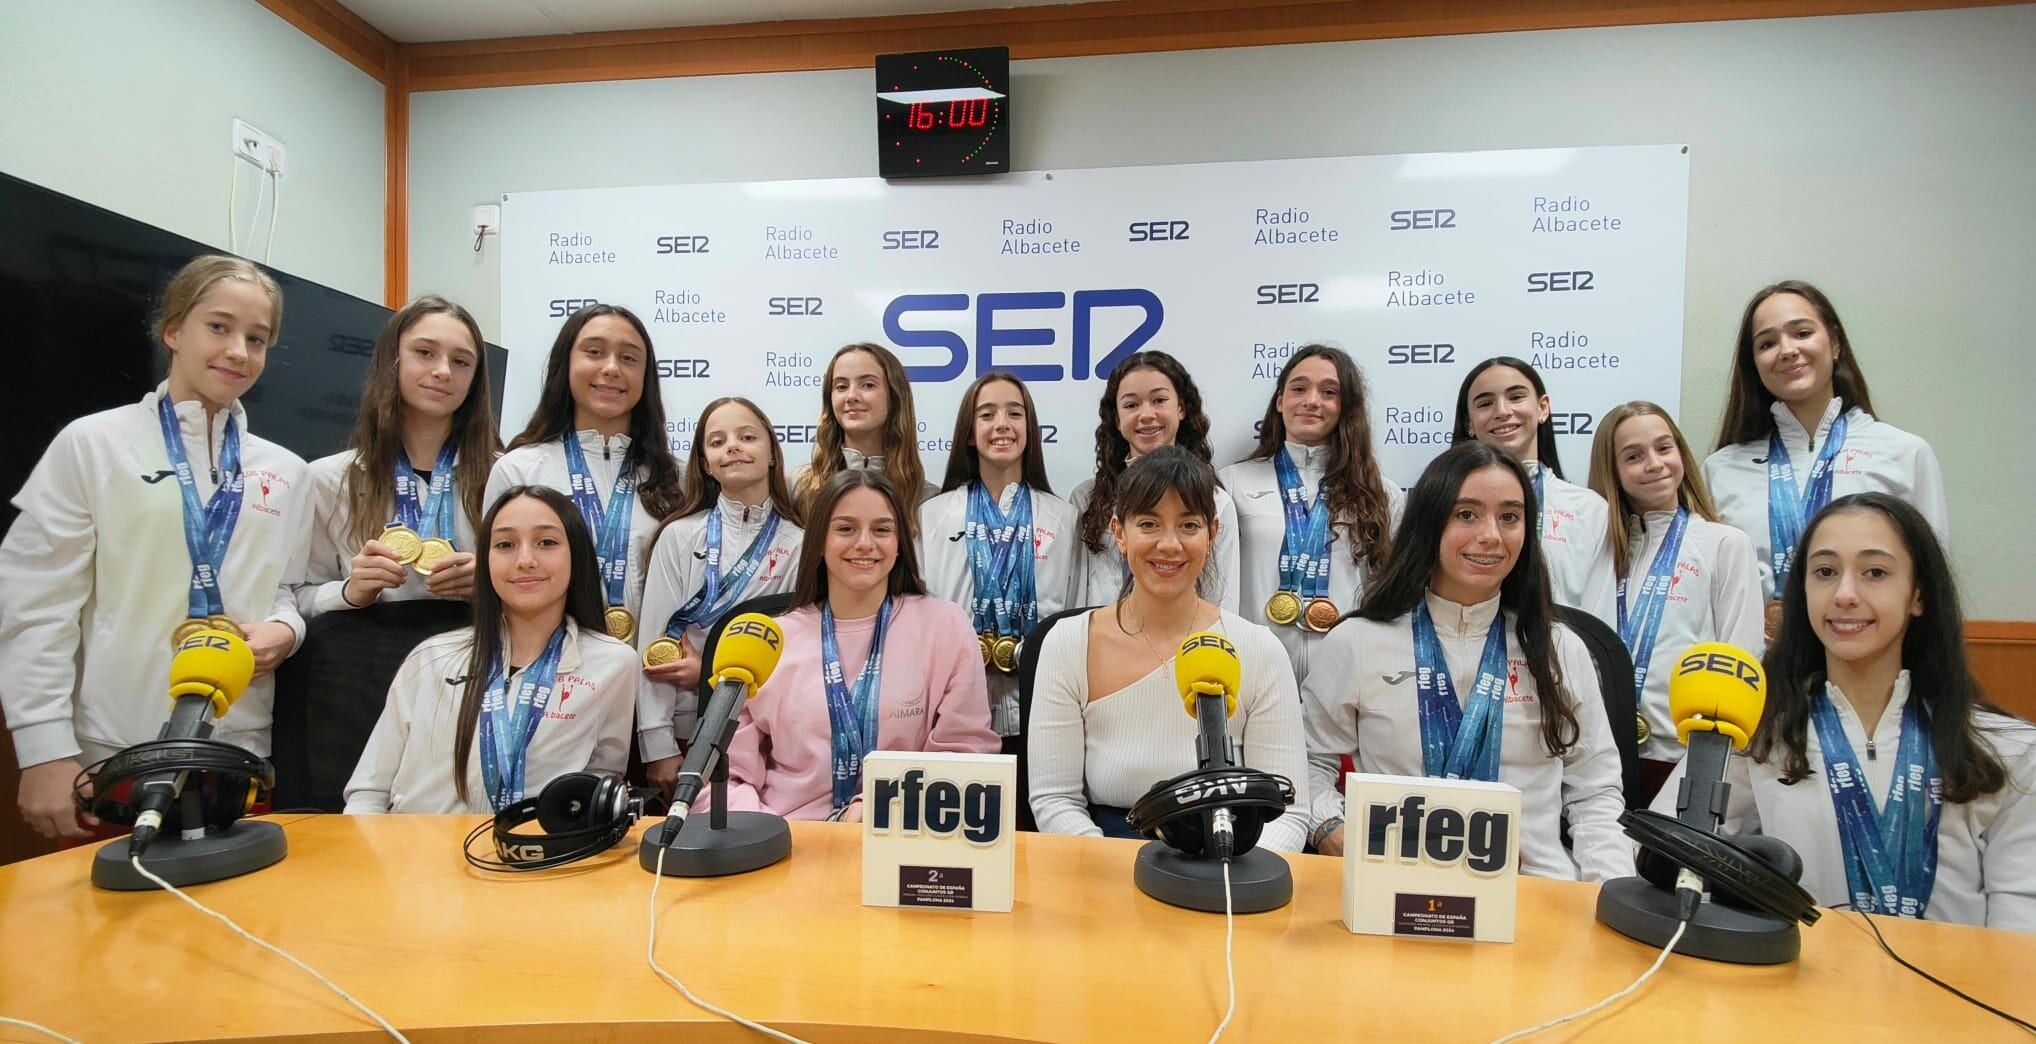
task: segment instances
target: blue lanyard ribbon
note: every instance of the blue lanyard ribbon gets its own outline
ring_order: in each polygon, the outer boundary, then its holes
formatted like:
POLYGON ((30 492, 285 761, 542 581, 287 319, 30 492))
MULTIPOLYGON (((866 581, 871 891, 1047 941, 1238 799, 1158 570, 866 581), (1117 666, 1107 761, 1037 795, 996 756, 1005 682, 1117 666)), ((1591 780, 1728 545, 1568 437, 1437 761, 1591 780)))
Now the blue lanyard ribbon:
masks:
POLYGON ((750 580, 766 557, 779 525, 780 517, 774 508, 769 511, 755 538, 724 578, 721 573, 723 522, 717 506, 710 509, 706 525, 706 555, 703 585, 682 607, 673 613, 664 630, 666 637, 680 638, 688 626, 696 625, 708 630, 742 598, 750 580))
POLYGON ((1459 708, 1449 671, 1425 599, 1415 609, 1413 623, 1424 774, 1435 778, 1497 781, 1500 760, 1504 700, 1508 675, 1507 652, 1503 611, 1495 615, 1485 641, 1475 687, 1465 707, 1459 708))
POLYGON ((1022 639, 1028 634, 1037 617, 1033 514, 1030 487, 1017 483, 1010 512, 1003 514, 983 483, 977 481, 970 486, 964 535, 973 589, 969 600, 975 630, 1022 639))
POLYGON ((1545 480, 1546 468, 1537 461, 1533 467, 1532 482, 1536 505, 1535 516, 1536 534, 1538 540, 1546 533, 1544 521, 1546 509, 1545 480))
POLYGON ((575 432, 568 431, 563 439, 570 480, 571 496, 596 537, 596 554, 604 586, 607 606, 623 605, 629 557, 629 542, 635 498, 636 477, 631 458, 624 457, 605 509, 575 432))
POLYGON ((1837 821, 1851 900, 1860 911, 1914 918, 1923 916, 1934 887, 1942 803, 1942 782, 1933 750, 1919 713, 1919 701, 1911 696, 1903 710, 1896 766, 1883 810, 1875 810, 1860 766, 1825 685, 1813 696, 1812 712, 1837 821))
POLYGON ((1307 599, 1328 597, 1331 560, 1328 550, 1330 511, 1326 494, 1319 489, 1311 507, 1299 470, 1283 445, 1273 459, 1283 504, 1285 524, 1279 559, 1279 588, 1307 599))
POLYGON ((564 644, 567 626, 563 621, 535 660, 519 674, 512 697, 503 658, 499 650, 490 669, 489 682, 482 701, 479 725, 483 783, 494 809, 498 811, 525 798, 526 751, 550 701, 564 644))
POLYGON ((240 437, 236 416, 228 413, 218 459, 220 482, 208 501, 201 505, 197 493, 194 474, 186 452, 174 408, 167 394, 158 397, 159 415, 166 452, 181 491, 183 529, 191 564, 191 579, 188 594, 188 616, 194 618, 225 613, 219 575, 243 502, 245 480, 240 461, 240 437))
POLYGON ((1809 520, 1831 500, 1836 458, 1846 438, 1848 421, 1842 412, 1833 423, 1811 467, 1806 490, 1797 490, 1794 467, 1778 427, 1771 432, 1768 453, 1770 556, 1774 588, 1771 594, 1779 597, 1792 566, 1794 550, 1809 520))
POLYGON ((893 601, 887 597, 881 605, 867 655, 853 686, 847 685, 837 642, 834 617, 830 605, 822 599, 822 666, 830 719, 832 747, 832 808, 843 809, 856 797, 860 787, 860 770, 864 757, 876 747, 883 647, 893 608, 893 601))
POLYGON ((1635 694, 1643 692, 1660 625, 1664 617, 1668 595, 1675 583, 1680 548, 1686 532, 1689 515, 1688 509, 1679 506, 1668 526, 1664 540, 1653 559, 1636 595, 1632 611, 1628 610, 1626 578, 1621 577, 1617 590, 1617 619, 1619 635, 1633 657, 1635 694))
POLYGON ((455 544, 455 519, 451 489, 456 462, 456 448, 449 438, 438 452, 425 500, 421 506, 417 494, 417 475, 405 449, 399 445, 394 470, 394 504, 397 523, 411 529, 424 539, 439 538, 455 544))

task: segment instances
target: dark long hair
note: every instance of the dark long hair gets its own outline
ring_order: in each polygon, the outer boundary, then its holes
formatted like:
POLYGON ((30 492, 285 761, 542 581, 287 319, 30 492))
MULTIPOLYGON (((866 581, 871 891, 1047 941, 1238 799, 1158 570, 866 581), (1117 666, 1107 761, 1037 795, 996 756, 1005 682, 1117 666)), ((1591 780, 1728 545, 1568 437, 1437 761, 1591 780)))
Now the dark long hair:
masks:
POLYGON ((912 510, 886 476, 874 470, 857 468, 838 471, 817 493, 807 507, 807 519, 790 608, 817 605, 828 597, 825 549, 834 509, 843 496, 856 488, 869 488, 883 496, 893 513, 897 528, 898 548, 888 580, 887 592, 891 597, 927 594, 917 561, 915 544, 906 520, 912 510))
MULTIPOLYGON (((1218 484, 1215 470, 1209 462, 1179 445, 1168 445, 1142 457, 1124 469, 1114 502, 1109 507, 1110 514, 1119 520, 1154 511, 1169 491, 1177 494, 1188 513, 1201 516, 1212 528, 1216 525, 1215 494, 1218 484)), ((1206 596, 1209 563, 1213 560, 1214 538, 1220 535, 1212 532, 1210 553, 1197 577, 1196 594, 1206 596)), ((1118 613, 1121 614, 1121 600, 1134 586, 1129 569, 1120 588, 1118 613)))
MULTIPOLYGON (((1520 483, 1526 519, 1538 516, 1532 483, 1522 463, 1508 452, 1472 440, 1457 443, 1431 461, 1413 488, 1385 570, 1373 577, 1363 602, 1353 615, 1364 619, 1389 623, 1401 620, 1423 602, 1439 562, 1440 543, 1464 483, 1471 473, 1490 467, 1502 467, 1520 483)), ((1514 613, 1519 655, 1525 660, 1542 703, 1541 733, 1548 755, 1557 758, 1569 750, 1581 734, 1573 695, 1565 686, 1553 643, 1554 614, 1540 542, 1529 531, 1523 539, 1515 563, 1500 585, 1500 608, 1514 613)))
POLYGON ((724 405, 737 405, 750 412, 768 435, 771 456, 767 482, 769 500, 774 510, 787 521, 798 525, 801 517, 786 482, 782 449, 775 428, 766 414, 752 401, 744 397, 726 396, 711 401, 703 408, 693 429, 694 435, 685 466, 685 491, 678 506, 671 515, 663 520, 660 529, 678 519, 715 508, 721 492, 721 483, 711 475, 705 460, 705 429, 711 415, 724 405))
POLYGON ((1767 438, 1774 425, 1771 408, 1776 398, 1765 386, 1753 361, 1754 315, 1759 306, 1774 295, 1787 292, 1807 299, 1827 332, 1833 346, 1832 391, 1848 408, 1855 407, 1874 414, 1867 382, 1857 362, 1857 354, 1829 298, 1815 286, 1799 280, 1784 280, 1762 288, 1746 304, 1738 330, 1727 403, 1722 417, 1716 448, 1767 438))
POLYGON ((521 485, 506 489, 490 507, 476 535, 481 548, 475 558, 473 635, 468 654, 465 677, 454 737, 454 782, 459 801, 467 801, 466 770, 471 756, 481 706, 505 633, 503 606, 492 582, 491 554, 493 525, 504 506, 519 497, 529 497, 541 501, 556 514, 564 531, 570 555, 571 575, 566 592, 565 613, 583 632, 605 635, 604 619, 605 605, 593 541, 580 512, 566 495, 548 487, 521 485))
POLYGON ((1284 365, 1262 420, 1258 442, 1248 460, 1271 460, 1286 441, 1286 431, 1279 407, 1286 381, 1299 363, 1315 357, 1330 360, 1339 382, 1339 419, 1327 443, 1329 462, 1321 486, 1330 508, 1332 543, 1337 529, 1342 529, 1354 563, 1375 571, 1386 563, 1393 537, 1389 501, 1381 471, 1374 454, 1369 414, 1369 393, 1360 368, 1345 351, 1325 345, 1312 343, 1295 352, 1284 365))
MULTIPOLYGON (((475 319, 465 308, 438 295, 423 295, 391 315, 376 339, 356 421, 348 446, 356 456, 342 479, 341 500, 349 512, 352 546, 361 546, 381 533, 387 520, 394 518, 394 462, 403 445, 401 420, 405 408, 399 386, 401 336, 418 321, 429 315, 448 315, 462 325, 472 339, 474 371, 466 397, 454 413, 449 438, 458 451, 454 482, 459 491, 464 519, 479 533, 485 487, 493 463, 502 450, 491 407, 485 340, 475 319)), ((432 466, 432 462, 411 461, 412 466, 432 466)))
POLYGON ((1161 351, 1140 351, 1124 357, 1110 373, 1100 399, 1096 432, 1096 470, 1091 495, 1078 522, 1078 537, 1090 553, 1100 553, 1115 503, 1118 483, 1126 468, 1130 447, 1119 428, 1116 398, 1124 378, 1143 369, 1157 372, 1171 384, 1179 403, 1181 419, 1173 442, 1207 463, 1213 461, 1209 438, 1210 422, 1204 411, 1201 394, 1187 370, 1173 356, 1161 351))
MULTIPOLYGON (((874 343, 860 342, 838 348, 826 367, 820 392, 821 408, 810 462, 800 487, 792 492, 801 505, 808 508, 824 484, 845 465, 842 451, 847 439, 832 409, 832 390, 835 369, 843 357, 856 352, 870 354, 884 375, 887 395, 887 418, 883 430, 883 453, 886 473, 896 487, 905 492, 915 510, 926 478, 918 449, 918 425, 911 384, 901 363, 892 352, 874 343)), ((906 533, 916 533, 916 515, 906 521, 906 533)))
MULTIPOLYGON (((1495 356, 1479 363, 1472 368, 1461 383, 1456 401, 1452 443, 1458 443, 1476 438, 1470 429, 1469 406, 1468 402, 1472 386, 1479 376, 1494 366, 1505 366, 1516 370, 1526 376, 1538 399, 1547 395, 1545 385, 1535 368, 1525 361, 1512 356, 1495 356)), ((1536 429, 1536 451, 1539 464, 1566 480, 1560 461, 1551 410, 1550 416, 1541 420, 1536 429)))
POLYGON ((1782 614, 1777 634, 1763 658, 1769 686, 1764 713, 1748 752, 1756 759, 1773 764, 1779 756, 1783 781, 1793 783, 1809 775, 1806 747, 1812 697, 1825 682, 1826 653, 1811 624, 1807 602, 1805 558, 1823 522, 1844 512, 1877 512, 1890 523, 1912 559, 1923 614, 1910 620, 1902 639, 1901 663, 1912 675, 1910 699, 1918 704, 1942 776, 1944 801, 1965 802, 2000 789, 2008 780, 2006 769, 1991 748, 1979 740, 1975 715, 1982 710, 1998 713, 1968 669, 1961 606, 1949 560, 1936 534, 1918 510, 1904 500, 1879 492, 1847 495, 1833 500, 1808 523, 1795 550, 1797 567, 1790 571, 1781 596, 1782 614))
POLYGON ((1010 372, 996 371, 978 378, 965 391, 958 411, 942 489, 948 491, 967 487, 979 479, 981 471, 979 453, 974 442, 974 416, 980 391, 988 385, 1001 382, 1013 384, 1017 388, 1026 412, 1025 426, 1026 438, 1022 461, 1022 481, 1037 492, 1052 493, 1046 469, 1039 421, 1033 397, 1024 382, 1010 372))
POLYGON ((556 337, 547 361, 545 381, 536 407, 525 429, 510 442, 508 449, 560 440, 573 430, 575 411, 569 380, 570 355, 581 332, 590 321, 601 316, 617 316, 630 324, 643 342, 645 353, 642 392, 630 418, 631 453, 640 478, 635 492, 649 514, 660 519, 671 516, 682 494, 679 465, 669 449, 665 413, 658 380, 656 354, 646 326, 633 312, 623 306, 599 303, 584 306, 567 318, 556 337))

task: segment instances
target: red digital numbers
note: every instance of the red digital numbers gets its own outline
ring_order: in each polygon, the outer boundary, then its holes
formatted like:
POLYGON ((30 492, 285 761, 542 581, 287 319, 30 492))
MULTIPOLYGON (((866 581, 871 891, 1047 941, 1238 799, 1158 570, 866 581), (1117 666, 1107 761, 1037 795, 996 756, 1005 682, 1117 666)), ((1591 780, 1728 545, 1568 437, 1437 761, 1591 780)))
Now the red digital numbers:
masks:
POLYGON ((919 102, 912 103, 908 110, 908 126, 914 131, 929 131, 940 125, 950 129, 981 128, 988 124, 991 114, 992 98, 960 99, 949 102, 944 108, 919 102))

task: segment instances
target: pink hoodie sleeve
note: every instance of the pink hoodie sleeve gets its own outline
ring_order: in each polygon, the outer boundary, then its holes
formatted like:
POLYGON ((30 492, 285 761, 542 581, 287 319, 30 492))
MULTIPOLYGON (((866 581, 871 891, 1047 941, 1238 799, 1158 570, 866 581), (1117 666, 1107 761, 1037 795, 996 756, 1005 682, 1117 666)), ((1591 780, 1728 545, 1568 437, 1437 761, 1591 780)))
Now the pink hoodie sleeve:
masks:
POLYGON ((989 695, 977 638, 969 629, 966 618, 957 610, 940 614, 938 639, 931 644, 935 651, 929 669, 930 722, 924 750, 937 752, 994 753, 1001 751, 1001 740, 990 728, 989 695))

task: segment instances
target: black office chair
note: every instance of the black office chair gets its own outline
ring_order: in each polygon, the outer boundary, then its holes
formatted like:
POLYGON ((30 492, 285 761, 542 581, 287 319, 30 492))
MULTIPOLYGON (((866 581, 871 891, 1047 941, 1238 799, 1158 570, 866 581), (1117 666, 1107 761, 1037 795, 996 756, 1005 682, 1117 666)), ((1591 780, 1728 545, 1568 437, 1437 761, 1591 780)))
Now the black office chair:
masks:
POLYGON ((374 604, 364 609, 326 612, 310 620, 302 647, 276 671, 272 757, 278 776, 272 802, 274 809, 344 810, 344 789, 386 704, 389 686, 405 658, 427 638, 472 623, 472 605, 462 600, 422 599, 374 604))
POLYGON ((1038 656, 1047 634, 1055 624, 1066 618, 1088 612, 1093 605, 1063 610, 1039 622, 1027 636, 1021 649, 1018 675, 1020 708, 1019 730, 1014 744, 1017 761, 1017 817, 1019 830, 1036 831, 1036 825, 1029 802, 1029 778, 1027 764, 1027 742, 1032 694, 1038 665, 1038 656))
POLYGON ((1619 753, 1622 770, 1622 787, 1627 808, 1645 808, 1640 769, 1637 697, 1630 654, 1615 630, 1600 619, 1578 608, 1556 605, 1556 618, 1580 638, 1590 652, 1604 704, 1619 753))

